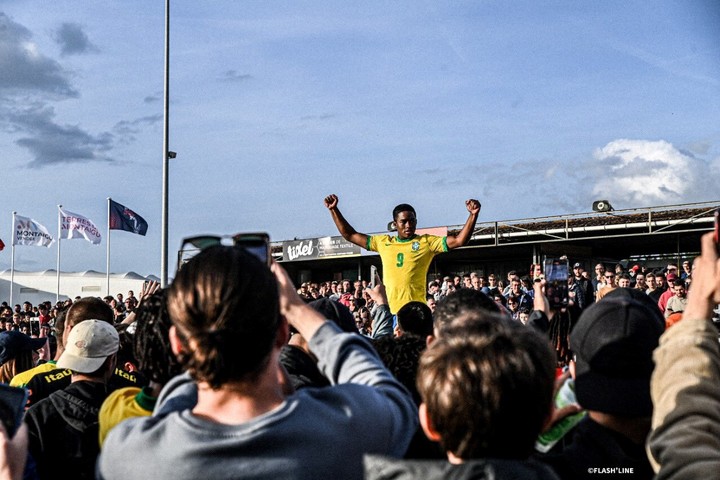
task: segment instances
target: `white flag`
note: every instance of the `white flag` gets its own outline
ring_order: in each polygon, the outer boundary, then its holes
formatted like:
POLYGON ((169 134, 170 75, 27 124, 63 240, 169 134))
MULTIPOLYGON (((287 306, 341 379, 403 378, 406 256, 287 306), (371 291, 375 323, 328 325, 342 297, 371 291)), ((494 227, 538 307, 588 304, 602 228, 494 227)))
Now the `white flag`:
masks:
POLYGON ((14 223, 13 228, 14 234, 12 242, 13 245, 20 245, 43 246, 49 247, 54 241, 54 239, 43 225, 27 217, 14 215, 14 223))
POLYGON ((81 215, 60 208, 60 221, 61 225, 60 232, 60 239, 84 238, 93 244, 99 244, 101 241, 101 235, 95 224, 87 218, 81 215))

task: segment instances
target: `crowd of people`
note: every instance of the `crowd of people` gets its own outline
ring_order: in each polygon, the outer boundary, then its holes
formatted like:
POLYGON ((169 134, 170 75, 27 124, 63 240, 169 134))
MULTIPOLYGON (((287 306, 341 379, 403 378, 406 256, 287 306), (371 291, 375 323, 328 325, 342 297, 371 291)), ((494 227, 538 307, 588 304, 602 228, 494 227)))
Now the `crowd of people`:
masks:
POLYGON ((542 265, 532 265, 527 272, 449 274, 426 279, 425 299, 391 304, 381 278, 294 284, 279 264, 266 265, 242 248, 218 245, 207 248, 181 267, 169 289, 150 284, 138 295, 75 298, 66 302, 0 306, 0 381, 29 391, 22 427, 11 438, 0 428, 0 479, 46 479, 65 475, 78 479, 185 478, 498 478, 577 479, 609 475, 624 478, 702 478, 713 475, 720 463, 720 425, 714 413, 719 406, 720 344, 711 318, 720 298, 720 260, 710 237, 705 236, 700 259, 656 268, 597 264, 592 274, 580 263, 571 263, 564 287, 556 292, 542 265))

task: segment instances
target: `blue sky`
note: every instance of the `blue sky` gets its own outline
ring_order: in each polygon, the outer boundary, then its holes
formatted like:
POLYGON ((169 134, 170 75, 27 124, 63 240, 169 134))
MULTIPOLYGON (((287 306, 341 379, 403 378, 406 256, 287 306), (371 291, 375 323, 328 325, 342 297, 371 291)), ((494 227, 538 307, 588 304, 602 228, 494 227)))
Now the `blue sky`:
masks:
MULTIPOLYGON (((170 275, 181 237, 197 234, 265 230, 275 241, 337 234, 321 199, 337 192, 343 213, 359 231, 383 232, 393 206, 404 201, 415 205, 421 227, 462 224, 467 216, 463 200, 477 197, 483 205, 480 222, 590 211, 591 201, 605 197, 618 209, 720 199, 720 3, 712 0, 647 2, 437 1, 300 2, 242 1, 174 2, 171 9, 170 149, 179 153, 170 165, 170 275)), ((146 238, 113 230, 111 270, 159 275, 160 255, 164 2, 0 0, 0 152, 5 180, 0 195, 0 236, 8 246, 0 255, 0 269, 10 267, 11 211, 32 218, 57 231, 57 204, 92 219, 105 232, 107 196, 142 214, 151 225, 146 238)), ((62 270, 105 270, 105 238, 99 247, 80 240, 62 241, 62 270)), ((56 248, 16 246, 17 270, 55 269, 56 248)))

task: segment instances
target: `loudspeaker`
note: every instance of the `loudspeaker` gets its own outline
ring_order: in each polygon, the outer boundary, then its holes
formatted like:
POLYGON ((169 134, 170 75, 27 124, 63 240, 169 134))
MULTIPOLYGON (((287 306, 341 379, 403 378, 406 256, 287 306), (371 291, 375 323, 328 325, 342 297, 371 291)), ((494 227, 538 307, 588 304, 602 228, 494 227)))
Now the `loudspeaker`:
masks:
POLYGON ((609 201, 605 200, 599 200, 594 202, 593 201, 592 207, 593 211, 598 212, 608 212, 613 210, 612 206, 610 205, 609 201))

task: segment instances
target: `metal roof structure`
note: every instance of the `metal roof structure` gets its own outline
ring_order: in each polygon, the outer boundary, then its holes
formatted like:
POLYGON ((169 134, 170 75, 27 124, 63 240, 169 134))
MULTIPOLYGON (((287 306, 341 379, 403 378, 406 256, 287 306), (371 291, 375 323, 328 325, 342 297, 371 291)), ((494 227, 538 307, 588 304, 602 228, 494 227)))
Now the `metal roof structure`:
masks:
MULTIPOLYGON (((700 236, 713 228, 714 212, 720 205, 719 201, 681 204, 628 209, 486 222, 478 223, 467 246, 456 249, 435 258, 432 271, 467 271, 468 267, 494 269, 501 271, 514 265, 527 265, 540 262, 543 258, 566 255, 574 261, 584 262, 587 268, 590 262, 624 262, 649 260, 678 261, 698 255, 700 236)), ((379 257, 372 255, 297 262, 282 262, 289 271, 316 270, 326 276, 332 271, 345 270, 355 267, 364 274, 370 264, 379 264, 379 257)), ((272 242, 273 257, 282 259, 283 242, 272 242)), ((462 225, 447 226, 449 236, 461 231, 462 225)))

